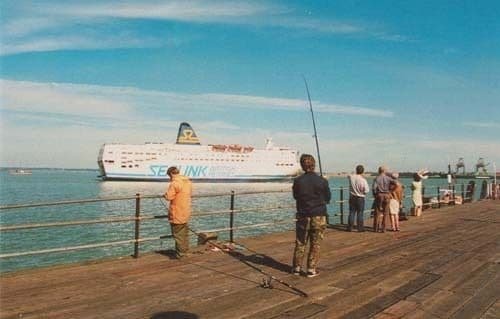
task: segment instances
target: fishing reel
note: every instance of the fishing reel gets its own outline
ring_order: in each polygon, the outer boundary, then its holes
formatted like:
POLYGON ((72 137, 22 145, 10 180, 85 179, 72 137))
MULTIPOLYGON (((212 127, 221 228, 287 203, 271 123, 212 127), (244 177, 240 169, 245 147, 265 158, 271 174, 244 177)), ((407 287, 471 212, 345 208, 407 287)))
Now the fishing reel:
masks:
POLYGON ((262 278, 262 282, 260 286, 260 287, 269 289, 273 289, 274 288, 272 282, 273 279, 272 276, 268 276, 270 277, 265 278, 267 277, 262 278))

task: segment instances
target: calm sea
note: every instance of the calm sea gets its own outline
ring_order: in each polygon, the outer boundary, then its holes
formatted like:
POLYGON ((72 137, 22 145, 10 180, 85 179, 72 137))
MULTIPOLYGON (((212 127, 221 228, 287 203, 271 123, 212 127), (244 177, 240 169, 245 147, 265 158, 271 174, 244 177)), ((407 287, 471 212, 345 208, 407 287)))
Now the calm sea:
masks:
MULTIPOLYGON (((82 170, 46 170, 33 170, 33 175, 10 175, 5 171, 0 171, 0 205, 24 204, 127 196, 144 195, 162 195, 169 183, 151 182, 103 182, 97 178, 98 171, 82 170)), ((194 213, 213 212, 230 209, 230 191, 241 192, 269 192, 265 194, 249 195, 237 195, 235 201, 235 209, 245 209, 245 213, 239 213, 235 220, 235 226, 258 224, 276 221, 286 221, 277 225, 236 230, 235 239, 271 232, 293 229, 294 208, 272 209, 265 208, 294 205, 290 183, 248 183, 216 184, 194 183, 194 195, 227 194, 219 197, 200 197, 193 201, 194 213), (283 190, 283 193, 270 192, 283 190)), ((0 254, 6 254, 94 244, 127 240, 134 238, 134 224, 130 222, 79 225, 4 231, 0 231, 0 254)), ((105 219, 135 216, 135 200, 126 200, 83 204, 16 209, 0 211, 0 223, 2 227, 21 224, 34 224, 105 219)), ((109 257, 128 256, 133 253, 133 243, 105 247, 16 257, 0 258, 0 271, 4 272, 109 257)), ((172 248, 172 240, 159 238, 170 233, 167 221, 163 218, 141 221, 141 237, 159 239, 141 244, 141 253, 163 250, 172 248)), ((225 213, 192 218, 191 227, 199 231, 219 229, 228 227, 229 217, 225 213)), ((340 207, 338 202, 340 195, 338 188, 348 186, 347 178, 331 178, 329 181, 334 199, 329 208, 331 223, 338 223, 340 207)), ((165 205, 158 199, 144 199, 141 203, 141 214, 146 216, 161 215, 165 214, 165 205)), ((426 194, 435 196, 437 191, 436 186, 446 186, 446 179, 429 179, 424 182, 427 189, 426 194)), ((404 205, 411 208, 409 187, 404 205)), ((412 180, 402 178, 403 185, 410 185, 412 180)), ((228 238, 227 232, 219 232, 219 238, 228 238)), ((344 211, 347 217, 348 208, 346 204, 344 211)), ((467 180, 458 180, 458 183, 467 183, 467 180)), ((344 198, 348 197, 348 192, 344 191, 344 198)), ((476 187, 477 198, 480 187, 476 187)), ((457 191, 461 191, 461 186, 457 186, 457 191)), ((192 237, 192 245, 197 240, 192 237)))

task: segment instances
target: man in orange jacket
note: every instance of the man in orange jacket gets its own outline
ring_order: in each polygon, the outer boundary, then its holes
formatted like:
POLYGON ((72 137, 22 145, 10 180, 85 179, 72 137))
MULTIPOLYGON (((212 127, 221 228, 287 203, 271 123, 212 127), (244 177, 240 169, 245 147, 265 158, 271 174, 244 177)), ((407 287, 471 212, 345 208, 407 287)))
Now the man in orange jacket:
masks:
POLYGON ((176 167, 171 167, 166 171, 171 180, 170 184, 164 196, 170 203, 168 214, 168 218, 171 226, 171 230, 175 241, 176 257, 180 258, 186 255, 189 249, 189 232, 188 224, 191 214, 191 204, 192 184, 188 177, 181 175, 176 167))

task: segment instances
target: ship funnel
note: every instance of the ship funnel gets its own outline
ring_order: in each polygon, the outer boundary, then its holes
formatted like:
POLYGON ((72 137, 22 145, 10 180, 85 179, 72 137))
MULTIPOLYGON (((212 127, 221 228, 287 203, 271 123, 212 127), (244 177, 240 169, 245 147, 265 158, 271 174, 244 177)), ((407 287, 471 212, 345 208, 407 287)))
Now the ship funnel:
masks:
POLYGON ((177 137, 176 144, 183 144, 200 145, 200 143, 199 139, 189 123, 183 122, 182 122, 179 127, 178 135, 177 137))

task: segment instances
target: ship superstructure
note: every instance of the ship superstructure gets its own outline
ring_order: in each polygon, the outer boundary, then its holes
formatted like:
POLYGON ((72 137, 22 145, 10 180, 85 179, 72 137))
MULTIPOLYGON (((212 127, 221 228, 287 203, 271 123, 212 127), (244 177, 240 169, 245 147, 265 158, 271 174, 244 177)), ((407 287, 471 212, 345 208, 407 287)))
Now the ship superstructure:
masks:
POLYGON ((132 180, 155 181, 168 181, 167 170, 170 166, 175 166, 180 169, 181 173, 195 181, 207 182, 211 181, 234 182, 277 181, 289 180, 298 175, 300 171, 299 159, 299 151, 286 147, 278 147, 273 145, 269 138, 264 149, 257 149, 253 147, 234 144, 201 145, 197 136, 194 131, 188 123, 183 122, 180 125, 176 143, 114 144, 105 144, 101 147, 98 158, 98 163, 101 175, 104 180, 132 180))

